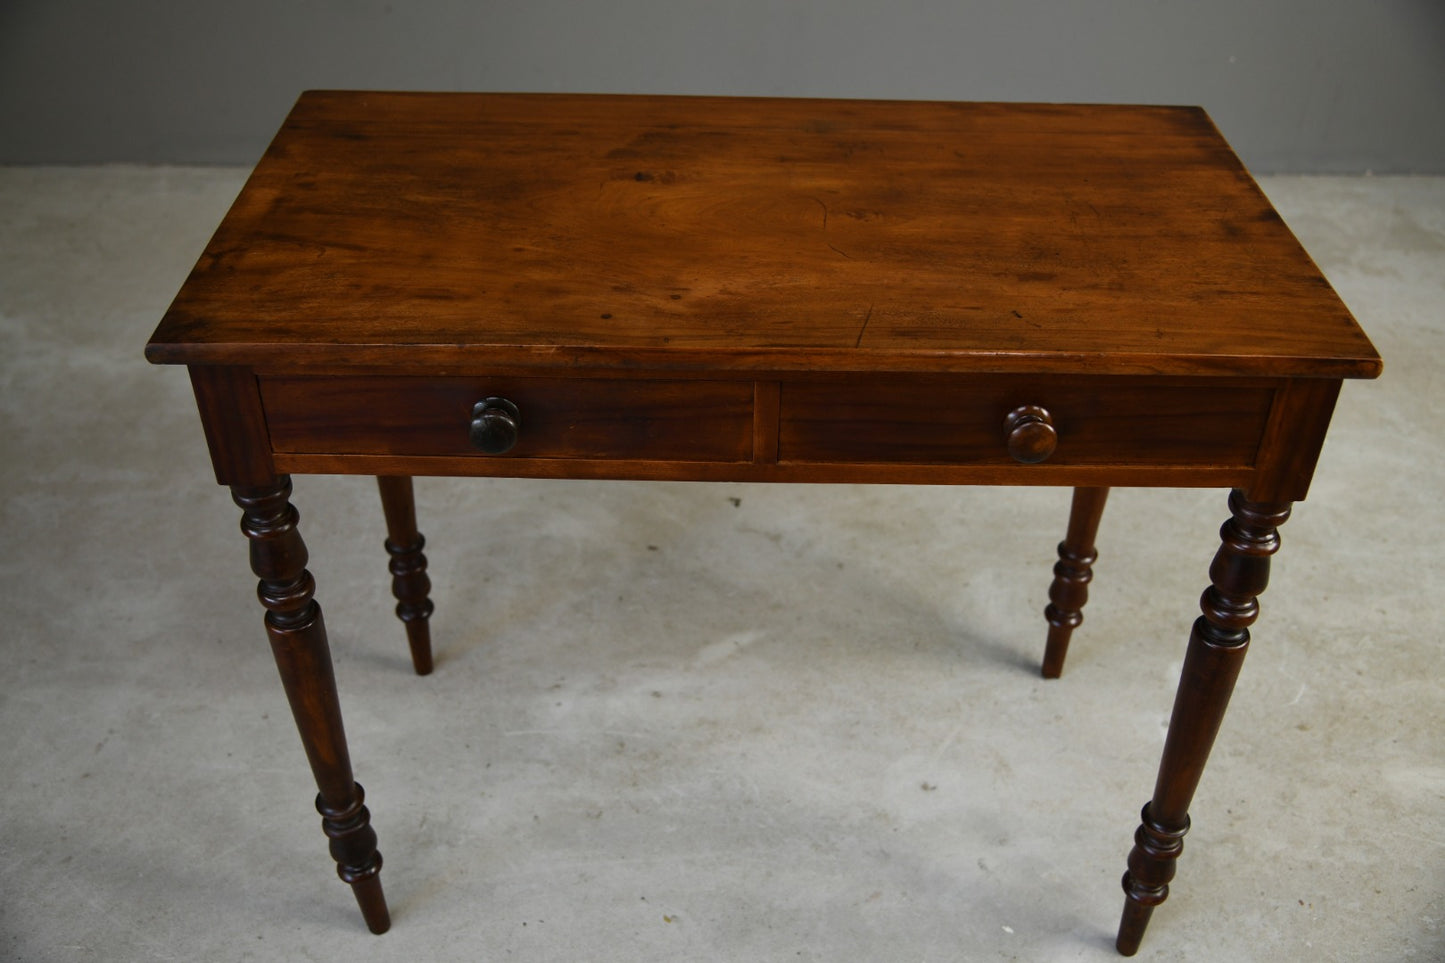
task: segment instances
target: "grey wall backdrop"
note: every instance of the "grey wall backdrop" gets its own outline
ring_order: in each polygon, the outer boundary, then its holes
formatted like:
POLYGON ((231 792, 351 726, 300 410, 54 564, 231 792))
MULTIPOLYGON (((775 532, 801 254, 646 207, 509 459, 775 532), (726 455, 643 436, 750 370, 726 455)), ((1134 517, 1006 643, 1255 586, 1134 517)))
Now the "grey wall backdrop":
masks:
POLYGON ((0 163, 170 162, 252 163, 300 90, 311 87, 627 92, 1203 104, 1256 172, 1445 172, 1445 0, 773 0, 246 0, 0 0, 0 163))

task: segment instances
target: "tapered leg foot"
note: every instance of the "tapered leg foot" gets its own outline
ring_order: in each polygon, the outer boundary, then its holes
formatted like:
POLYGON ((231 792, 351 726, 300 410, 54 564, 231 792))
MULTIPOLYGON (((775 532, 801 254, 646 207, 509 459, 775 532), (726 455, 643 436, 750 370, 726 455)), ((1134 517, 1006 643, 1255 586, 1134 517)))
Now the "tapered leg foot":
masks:
POLYGON ((377 476, 378 484, 388 529, 385 547, 391 558, 389 568, 393 577, 392 590, 397 600, 396 613, 405 626, 415 672, 419 675, 427 675, 434 669, 428 621, 434 609, 429 593, 431 585, 427 572, 427 559, 422 552, 426 541, 417 529, 412 478, 405 476, 377 476))
POLYGON ((266 610, 265 627, 291 710, 318 788, 317 806, 340 878, 351 885, 369 928, 376 933, 386 932, 390 922, 378 875, 382 862, 361 787, 354 782, 322 612, 314 597, 314 580, 306 569, 307 551, 297 528, 298 514, 290 502, 290 478, 281 475, 271 487, 232 487, 233 500, 243 509, 241 527, 250 544, 251 567, 260 580, 257 594, 266 610))
POLYGON ((1133 956, 1138 950, 1154 908, 1168 898, 1168 881, 1173 878, 1176 862, 1183 849, 1183 838, 1189 828, 1187 815, 1181 827, 1162 826, 1154 821, 1147 803, 1141 812, 1141 824, 1135 835, 1135 845, 1129 857, 1129 868, 1122 880, 1126 898, 1115 946, 1122 955, 1133 956))
POLYGON ((353 891, 364 920, 370 932, 377 935, 385 934, 392 924, 379 875, 375 875, 352 884, 353 891))
POLYGON ((1140 947, 1143 936, 1152 915, 1154 904, 1148 904, 1130 899, 1125 904, 1120 923, 1115 946, 1119 954, 1128 957, 1136 955, 1140 947))
POLYGON ((1049 591, 1050 603, 1044 611, 1049 627, 1041 674, 1046 678, 1060 677, 1073 630, 1083 622, 1082 610, 1088 596, 1088 586, 1093 577, 1092 566, 1098 556, 1094 544, 1109 488, 1075 488, 1066 538, 1058 546, 1059 559, 1054 568, 1054 578, 1049 591))
POLYGON ((1188 809, 1220 727, 1249 643, 1249 627, 1258 617, 1258 596, 1267 587, 1270 558, 1279 548, 1278 527, 1289 517, 1290 503, 1254 503, 1237 490, 1230 495, 1231 518, 1221 529, 1221 545, 1210 568, 1211 584, 1201 598, 1202 615, 1194 621, 1153 796, 1144 809, 1123 880, 1126 901, 1116 944, 1121 955, 1133 955, 1138 949, 1154 907, 1165 901, 1190 823, 1188 809))
POLYGON ((320 794, 315 804, 322 817, 323 830, 331 841, 330 851, 337 864, 338 877, 350 884, 369 931, 376 934, 385 933, 390 927, 390 918, 379 875, 383 860, 376 850, 376 836, 369 824, 369 813, 364 805, 364 791, 358 782, 353 797, 344 808, 334 811, 320 794))

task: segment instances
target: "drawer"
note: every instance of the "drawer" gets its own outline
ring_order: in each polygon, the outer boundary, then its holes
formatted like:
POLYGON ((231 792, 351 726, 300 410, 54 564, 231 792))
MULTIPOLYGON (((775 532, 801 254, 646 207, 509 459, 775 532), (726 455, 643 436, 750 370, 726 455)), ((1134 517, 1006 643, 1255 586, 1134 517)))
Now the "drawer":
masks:
POLYGON ((784 383, 780 395, 779 463, 878 463, 956 465, 1018 465, 1008 448, 1005 418, 1025 405, 1044 412, 1056 435, 1056 447, 1041 460, 1048 465, 1091 466, 1107 465, 1248 467, 1254 464, 1274 394, 1271 382, 1154 382, 1117 378, 978 376, 963 380, 886 380, 784 383))
POLYGON ((415 456, 467 456, 516 459, 537 458, 741 462, 752 458, 754 388, 750 381, 497 377, 262 376, 260 386, 272 447, 275 452, 415 456), (485 454, 473 444, 470 434, 475 404, 493 397, 509 400, 518 412, 515 444, 503 454, 485 454))

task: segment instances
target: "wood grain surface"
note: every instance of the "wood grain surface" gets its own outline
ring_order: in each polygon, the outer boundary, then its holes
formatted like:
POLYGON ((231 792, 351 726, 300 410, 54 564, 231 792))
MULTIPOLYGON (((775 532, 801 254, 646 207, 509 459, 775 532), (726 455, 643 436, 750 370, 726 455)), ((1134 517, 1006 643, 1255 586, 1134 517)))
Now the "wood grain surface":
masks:
POLYGON ((1373 347, 1200 108, 552 95, 310 92, 301 97, 147 347, 153 362, 256 365, 594 366, 681 369, 1063 372, 1371 377, 1381 368, 1373 347))

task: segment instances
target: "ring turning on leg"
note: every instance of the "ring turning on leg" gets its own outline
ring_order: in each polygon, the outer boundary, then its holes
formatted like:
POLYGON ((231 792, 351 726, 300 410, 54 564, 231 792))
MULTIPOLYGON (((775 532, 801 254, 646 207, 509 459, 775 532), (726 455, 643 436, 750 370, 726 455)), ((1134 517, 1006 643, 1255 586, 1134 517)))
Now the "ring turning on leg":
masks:
POLYGON ((314 581, 306 569, 307 551, 297 528, 298 513, 290 503, 290 478, 282 475, 270 487, 232 487, 233 499, 243 510, 241 528, 250 543, 251 567, 260 580, 257 592, 266 611, 265 625, 275 660, 319 793, 317 803, 341 879, 350 884, 370 931, 381 934, 389 928, 390 920, 379 877, 381 862, 361 787, 354 782, 322 613, 314 598, 314 581))
POLYGON ((1130 956, 1137 952, 1154 907, 1165 900, 1190 822, 1187 812, 1223 718, 1250 640, 1249 627, 1258 616, 1258 598, 1268 584, 1270 558, 1279 548, 1278 527, 1290 517, 1290 503, 1252 503, 1237 489, 1228 499, 1233 516, 1221 528, 1221 545, 1210 568, 1211 583, 1201 598, 1202 615, 1195 621, 1188 645, 1153 797, 1144 809, 1123 880, 1126 899, 1116 944, 1119 953, 1130 956))
POLYGON ((1088 586, 1093 577, 1092 566, 1098 556, 1094 544, 1109 488, 1075 488, 1066 539, 1058 545, 1058 561, 1053 568, 1054 578, 1049 591, 1050 603, 1044 611, 1049 627, 1042 672, 1045 678, 1060 678, 1072 631, 1083 622, 1082 609, 1088 598, 1088 586))
POLYGON ((428 621, 434 609, 433 602, 428 597, 431 585, 427 572, 427 560, 422 551, 426 540, 417 530, 412 479, 407 476, 377 476, 388 532, 384 547, 390 556, 389 569, 393 577, 392 590, 397 601, 396 614, 405 626, 415 672, 419 675, 427 675, 433 670, 433 662, 428 621))

